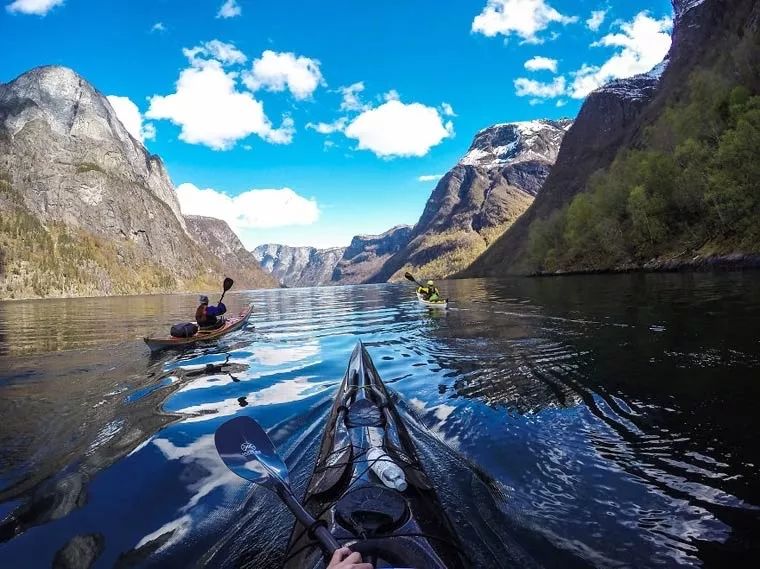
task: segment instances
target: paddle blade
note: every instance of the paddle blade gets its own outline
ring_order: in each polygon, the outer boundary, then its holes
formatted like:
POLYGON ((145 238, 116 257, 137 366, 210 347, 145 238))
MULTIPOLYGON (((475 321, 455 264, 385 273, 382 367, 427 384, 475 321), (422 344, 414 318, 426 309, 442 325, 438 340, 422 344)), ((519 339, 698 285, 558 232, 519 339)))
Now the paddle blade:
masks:
POLYGON ((226 279, 225 277, 223 284, 223 288, 224 292, 226 292, 231 289, 234 283, 233 279, 232 279, 228 277, 226 279))
POLYGON ((404 276, 405 276, 406 279, 416 283, 416 281, 412 274, 408 272, 406 272, 404 276))
POLYGON ((257 422, 249 417, 242 416, 232 419, 226 422, 218 428, 215 434, 215 444, 218 453, 227 467, 239 476, 247 480, 274 490, 282 486, 289 487, 288 472, 287 468, 277 453, 271 441, 265 432, 257 422))

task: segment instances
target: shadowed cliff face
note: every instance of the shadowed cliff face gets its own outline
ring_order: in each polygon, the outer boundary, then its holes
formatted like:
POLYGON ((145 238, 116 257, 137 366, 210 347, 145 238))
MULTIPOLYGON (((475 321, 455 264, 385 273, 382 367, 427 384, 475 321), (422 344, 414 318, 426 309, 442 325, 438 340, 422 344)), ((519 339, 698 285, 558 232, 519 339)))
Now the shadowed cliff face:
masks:
POLYGON ((50 66, 37 68, 0 87, 0 205, 4 211, 0 232, 4 239, 5 275, 0 278, 0 293, 4 297, 116 294, 196 289, 219 279, 225 268, 189 236, 171 181, 161 161, 128 133, 105 97, 69 68, 50 66))
MULTIPOLYGON (((585 191, 592 174, 608 167, 622 149, 642 147, 644 130, 661 116, 667 103, 685 96, 689 87, 689 76, 696 69, 712 65, 733 48, 733 33, 740 37, 747 31, 756 30, 758 10, 753 0, 673 0, 675 18, 672 45, 665 62, 649 73, 613 82, 590 94, 563 143, 556 162, 538 198, 518 221, 468 268, 462 272, 461 276, 493 276, 524 273, 530 225, 536 220, 548 218, 552 213, 569 204, 578 193, 585 191)), ((756 54, 750 58, 756 63, 756 54)))
POLYGON ((573 123, 568 120, 555 121, 540 120, 522 123, 511 123, 495 125, 479 132, 467 153, 439 182, 427 203, 424 211, 412 234, 409 244, 387 261, 380 271, 372 278, 372 282, 395 280, 405 270, 420 271, 427 278, 441 278, 460 270, 469 264, 528 208, 540 191, 555 160, 566 131, 573 123))
POLYGON ((403 225, 395 227, 378 236, 357 236, 353 238, 351 243, 336 266, 332 276, 332 281, 337 284, 358 284, 368 282, 374 277, 388 259, 408 244, 412 231, 412 227, 403 225))

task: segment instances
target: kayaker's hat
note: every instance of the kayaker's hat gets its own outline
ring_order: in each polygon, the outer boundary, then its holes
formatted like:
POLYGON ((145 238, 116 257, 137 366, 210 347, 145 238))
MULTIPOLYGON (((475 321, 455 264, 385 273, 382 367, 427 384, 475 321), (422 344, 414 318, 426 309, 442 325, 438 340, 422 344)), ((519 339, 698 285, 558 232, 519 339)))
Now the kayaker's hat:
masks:
POLYGON ((209 300, 207 296, 205 295, 200 295, 199 300, 200 304, 208 304, 209 302, 209 300))
POLYGON ((428 280, 426 284, 428 285, 426 286, 434 286, 434 281, 430 280, 428 280))

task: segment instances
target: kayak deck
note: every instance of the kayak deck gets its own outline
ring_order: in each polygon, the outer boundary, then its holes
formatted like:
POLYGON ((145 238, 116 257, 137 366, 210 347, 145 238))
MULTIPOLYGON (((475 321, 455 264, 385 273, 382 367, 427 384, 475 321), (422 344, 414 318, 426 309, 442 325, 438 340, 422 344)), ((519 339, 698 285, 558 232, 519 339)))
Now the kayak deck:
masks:
MULTIPOLYGON (((465 567, 457 539, 434 490, 417 457, 410 437, 366 350, 360 342, 354 350, 346 373, 329 416, 325 433, 303 503, 306 510, 327 527, 339 543, 361 553, 365 562, 372 563, 374 567, 414 567, 418 569, 440 569, 465 567), (383 482, 376 471, 377 464, 388 459, 403 471, 404 484, 383 482)), ((308 529, 296 522, 290 540, 285 568, 296 569, 323 567, 323 555, 316 541, 310 537, 308 529)))
POLYGON ((427 306, 432 307, 441 308, 445 309, 448 308, 448 299, 444 299, 433 301, 426 300, 422 294, 416 291, 417 298, 419 302, 427 306))
POLYGON ((226 318, 224 323, 221 327, 210 330, 200 330, 193 336, 186 338, 180 338, 169 336, 161 338, 156 338, 148 336, 144 337, 145 342, 152 351, 157 351, 169 348, 179 348, 201 342, 213 341, 225 335, 240 329, 248 322, 253 310, 253 305, 249 305, 247 308, 243 309, 239 315, 226 318))

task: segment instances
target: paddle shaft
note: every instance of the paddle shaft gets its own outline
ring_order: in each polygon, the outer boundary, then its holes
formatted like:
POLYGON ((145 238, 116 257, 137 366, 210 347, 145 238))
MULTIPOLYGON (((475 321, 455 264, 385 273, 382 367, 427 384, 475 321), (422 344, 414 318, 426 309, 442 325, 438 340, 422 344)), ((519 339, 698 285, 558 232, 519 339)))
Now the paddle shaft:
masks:
POLYGON ((315 520, 294 497, 285 484, 276 486, 276 492, 293 514, 301 525, 308 529, 314 527, 314 534, 320 543, 326 558, 331 558, 333 554, 340 546, 334 537, 324 525, 315 525, 315 520))
POLYGON ((422 284, 414 279, 414 278, 410 273, 406 273, 405 276, 407 279, 415 283, 418 287, 423 288, 424 288, 422 284))

